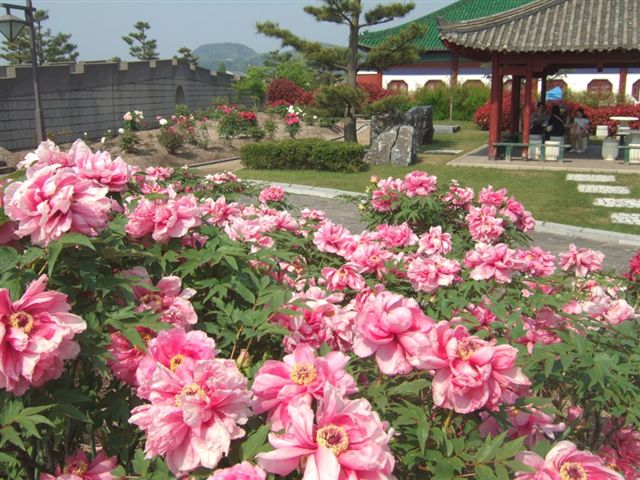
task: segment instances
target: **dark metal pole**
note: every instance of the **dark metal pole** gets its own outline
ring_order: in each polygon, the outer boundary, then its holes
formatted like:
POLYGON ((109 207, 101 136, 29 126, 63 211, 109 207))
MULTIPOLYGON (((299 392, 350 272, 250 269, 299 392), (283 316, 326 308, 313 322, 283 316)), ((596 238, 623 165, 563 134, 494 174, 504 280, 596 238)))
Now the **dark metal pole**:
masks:
POLYGON ((37 48, 36 41, 33 9, 31 0, 26 0, 27 8, 25 12, 28 25, 30 32, 30 44, 32 64, 33 87, 35 106, 35 123, 38 142, 42 142, 46 140, 46 132, 42 107, 41 102, 39 87, 38 60, 37 57, 37 48))

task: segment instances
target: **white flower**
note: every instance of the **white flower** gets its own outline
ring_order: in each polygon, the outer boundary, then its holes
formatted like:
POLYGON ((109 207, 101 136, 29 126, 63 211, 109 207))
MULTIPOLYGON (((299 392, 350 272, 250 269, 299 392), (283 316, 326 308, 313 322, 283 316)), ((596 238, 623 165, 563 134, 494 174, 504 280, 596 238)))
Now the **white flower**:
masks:
POLYGON ((104 144, 106 142, 106 138, 107 137, 103 136, 100 141, 101 144, 104 144))
POLYGON ((317 114, 316 116, 315 114, 313 117, 313 120, 317 120, 318 118, 317 114))
POLYGON ((88 134, 85 130, 85 132, 83 132, 83 136, 86 137, 88 136, 88 134))
POLYGON ((119 134, 124 134, 125 131, 124 128, 119 128, 118 131, 119 134))
POLYGON ((290 105, 288 108, 288 113, 295 113, 295 110, 293 105, 290 105))
POLYGON ((123 120, 126 121, 130 121, 134 118, 133 117, 131 113, 132 112, 126 112, 123 117, 123 120))
POLYGON ((181 169, 183 170, 187 170, 189 169, 189 165, 186 164, 182 166, 181 169))
POLYGON ((166 119, 162 118, 158 121, 160 125, 161 126, 165 126, 169 123, 168 122, 166 119))
POLYGON ((109 129, 107 130, 107 134, 111 135, 112 131, 113 130, 109 129))

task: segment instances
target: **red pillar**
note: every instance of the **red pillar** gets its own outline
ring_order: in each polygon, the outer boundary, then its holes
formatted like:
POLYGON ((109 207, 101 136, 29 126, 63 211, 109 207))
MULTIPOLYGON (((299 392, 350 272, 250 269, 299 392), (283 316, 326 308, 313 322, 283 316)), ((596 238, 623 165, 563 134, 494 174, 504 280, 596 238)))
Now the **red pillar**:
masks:
POLYGON ((521 83, 521 77, 513 75, 512 79, 511 98, 510 123, 510 130, 515 133, 519 131, 520 123, 520 105, 521 83))
POLYGON ((456 86, 458 82, 459 64, 459 57, 457 53, 453 52, 451 54, 451 77, 450 82, 452 87, 456 86))
POLYGON ((499 59, 498 55, 494 53, 492 60, 491 89, 489 127, 489 157, 495 159, 497 156, 497 151, 493 144, 499 142, 502 125, 502 88, 503 82, 500 70, 499 59))
POLYGON ((618 99, 620 103, 624 102, 626 94, 626 90, 627 78, 628 71, 627 67, 623 67, 620 69, 619 78, 618 99))
MULTIPOLYGON (((522 143, 529 143, 530 135, 530 125, 531 111, 532 97, 533 75, 531 62, 528 62, 527 69, 524 97, 523 122, 523 128, 522 143)), ((523 150, 523 157, 526 161, 528 157, 528 147, 523 150)), ((544 84, 544 76, 543 78, 543 86, 544 84)))

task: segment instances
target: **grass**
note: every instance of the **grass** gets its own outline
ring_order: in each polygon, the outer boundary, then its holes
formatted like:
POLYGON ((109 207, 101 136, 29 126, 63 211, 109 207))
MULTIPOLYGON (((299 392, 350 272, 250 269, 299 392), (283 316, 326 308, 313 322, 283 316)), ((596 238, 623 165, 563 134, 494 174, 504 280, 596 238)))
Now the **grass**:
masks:
MULTIPOLYGON (((372 175, 400 177, 413 170, 423 170, 437 176, 440 183, 456 179, 463 184, 472 187, 478 191, 486 185, 492 185, 496 188, 506 188, 539 220, 628 233, 640 234, 640 228, 636 226, 612 224, 609 218, 614 209, 593 206, 593 200, 601 195, 578 193, 577 182, 565 181, 567 171, 518 171, 482 168, 449 167, 445 164, 457 155, 418 154, 419 163, 406 167, 379 166, 360 173, 344 173, 286 170, 261 170, 243 169, 238 172, 241 177, 259 180, 309 185, 361 192, 368 186, 372 175)), ((487 142, 488 133, 477 129, 472 122, 455 122, 461 125, 461 131, 454 134, 438 134, 428 149, 458 149, 468 152, 487 142)), ((640 174, 616 174, 617 184, 631 187, 631 198, 640 198, 640 174)), ((625 212, 640 212, 640 210, 624 209, 625 212)))

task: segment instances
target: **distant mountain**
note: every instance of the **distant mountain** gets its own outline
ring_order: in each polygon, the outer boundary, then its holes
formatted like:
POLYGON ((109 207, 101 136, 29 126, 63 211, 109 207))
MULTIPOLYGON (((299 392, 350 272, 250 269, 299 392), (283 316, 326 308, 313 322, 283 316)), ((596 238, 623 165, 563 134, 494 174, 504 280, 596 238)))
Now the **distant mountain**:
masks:
POLYGON ((215 71, 222 61, 225 65, 226 69, 234 73, 245 73, 248 66, 261 65, 268 54, 264 53, 260 54, 251 48, 243 44, 226 42, 224 43, 214 43, 202 45, 193 50, 193 54, 199 58, 198 65, 215 71))

